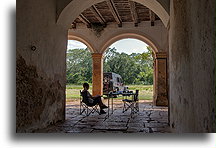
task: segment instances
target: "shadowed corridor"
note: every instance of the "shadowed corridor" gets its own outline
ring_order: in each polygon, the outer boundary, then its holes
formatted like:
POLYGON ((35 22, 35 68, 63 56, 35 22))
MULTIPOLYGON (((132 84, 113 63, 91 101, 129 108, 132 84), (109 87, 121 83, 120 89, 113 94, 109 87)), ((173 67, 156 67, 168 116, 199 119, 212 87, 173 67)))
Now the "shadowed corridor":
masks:
MULTIPOLYGON (((54 125, 52 125, 44 129, 38 130, 34 132, 43 133, 138 133, 136 132, 143 133, 167 133, 171 131, 168 125, 168 107, 163 107, 153 106, 151 101, 143 100, 139 101, 140 112, 131 116, 130 111, 129 110, 122 114, 123 103, 119 100, 114 100, 114 112, 106 119, 107 114, 99 115, 96 113, 86 116, 84 114, 80 115, 79 112, 79 100, 77 100, 72 102, 68 102, 66 106, 66 119, 64 122, 60 122, 54 125)), ((106 103, 107 100, 103 101, 106 103)))

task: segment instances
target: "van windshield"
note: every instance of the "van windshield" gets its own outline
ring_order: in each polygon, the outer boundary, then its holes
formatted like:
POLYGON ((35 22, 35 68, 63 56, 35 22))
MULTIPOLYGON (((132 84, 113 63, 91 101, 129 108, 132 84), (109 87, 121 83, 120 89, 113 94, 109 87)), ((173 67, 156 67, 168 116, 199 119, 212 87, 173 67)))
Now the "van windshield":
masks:
POLYGON ((117 76, 117 82, 120 82, 120 80, 117 76))
POLYGON ((104 77, 111 79, 112 79, 112 74, 110 73, 104 73, 104 77))

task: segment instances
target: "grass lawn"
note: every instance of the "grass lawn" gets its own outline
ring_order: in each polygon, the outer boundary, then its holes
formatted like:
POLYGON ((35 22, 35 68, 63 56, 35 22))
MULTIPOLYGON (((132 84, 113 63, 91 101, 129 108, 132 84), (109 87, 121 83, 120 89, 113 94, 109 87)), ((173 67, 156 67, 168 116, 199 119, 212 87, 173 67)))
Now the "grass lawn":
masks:
MULTIPOLYGON (((153 85, 127 85, 130 91, 131 90, 135 91, 137 88, 139 91, 139 99, 142 100, 152 100, 153 98, 153 85)), ((69 101, 72 99, 79 99, 80 95, 79 91, 82 90, 82 85, 73 85, 71 84, 66 86, 66 100, 69 101)), ((90 92, 91 94, 92 90, 91 87, 93 85, 90 85, 89 93, 90 92)), ((118 98, 114 98, 117 99, 123 99, 120 97, 118 98)))

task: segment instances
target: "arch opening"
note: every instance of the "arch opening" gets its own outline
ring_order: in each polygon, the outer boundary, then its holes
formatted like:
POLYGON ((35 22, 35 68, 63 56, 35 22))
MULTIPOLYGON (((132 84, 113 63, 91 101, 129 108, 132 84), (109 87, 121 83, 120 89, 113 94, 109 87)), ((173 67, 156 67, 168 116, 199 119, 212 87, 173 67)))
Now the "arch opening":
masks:
POLYGON ((103 54, 107 49, 107 48, 113 44, 114 43, 120 40, 128 38, 131 38, 139 40, 149 45, 154 53, 154 54, 158 52, 158 50, 159 44, 158 46, 155 42, 154 44, 149 38, 151 37, 148 38, 144 36, 137 33, 121 33, 117 35, 114 35, 107 41, 106 42, 102 48, 103 49, 101 50, 103 54))
MULTIPOLYGON (((153 101, 154 81, 154 62, 153 55, 154 53, 150 46, 144 42, 140 40, 132 38, 126 38, 115 41, 111 46, 110 44, 109 48, 105 51, 104 56, 104 73, 113 73, 119 75, 120 75, 122 82, 117 82, 120 83, 119 85, 115 84, 116 85, 112 84, 113 90, 117 90, 122 91, 126 88, 130 91, 134 91, 139 88, 139 99, 141 100, 140 104, 143 100, 153 101), (107 58, 106 54, 107 55, 111 55, 113 56, 107 58), (138 46, 133 46, 136 44, 138 46)), ((104 90, 111 90, 111 88, 106 88, 105 86, 104 90)), ((109 85, 104 85, 107 86, 109 85)))
MULTIPOLYGON (((72 40, 77 40, 87 45, 87 46, 93 54, 94 53, 99 54, 103 54, 107 49, 107 48, 115 42, 122 39, 129 38, 137 39, 142 41, 146 43, 151 47, 154 54, 158 53, 162 46, 156 42, 159 40, 154 41, 156 40, 153 39, 155 38, 148 35, 145 35, 145 33, 137 31, 137 30, 130 29, 128 30, 124 30, 114 33, 110 36, 108 36, 104 35, 100 37, 106 37, 101 41, 96 43, 97 40, 92 39, 91 37, 92 37, 90 33, 88 31, 84 36, 83 32, 79 32, 80 30, 76 31, 72 34, 68 34, 68 38, 69 40, 74 39, 72 40)), ((75 12, 73 13, 67 13, 70 14, 74 14, 73 16, 69 16, 65 17, 65 19, 67 18, 68 20, 64 20, 64 22, 62 23, 63 20, 60 15, 60 17, 57 23, 61 25, 67 26, 68 29, 71 24, 72 21, 76 19, 78 15, 86 9, 100 1, 101 2, 104 0, 94 0, 96 1, 90 3, 88 0, 85 0, 89 2, 88 5, 86 2, 84 5, 80 6, 81 5, 78 6, 79 10, 71 10, 73 5, 69 6, 70 4, 67 6, 69 10, 75 12)), ((95 75, 96 78, 95 81, 97 84, 95 83, 95 85, 92 84, 94 91, 94 86, 98 86, 100 85, 102 87, 95 87, 95 91, 96 89, 100 90, 103 90, 102 84, 98 84, 99 83, 97 82, 103 83, 103 66, 104 66, 101 61, 100 55, 95 55, 94 57, 92 56, 94 63, 91 65, 97 65, 92 67, 96 67, 92 71, 92 75, 95 75), (100 75, 96 77, 96 73, 100 73, 100 75), (96 68, 98 67, 100 67, 101 68, 96 68)), ((101 91, 91 93, 94 95, 98 94, 101 95, 100 93, 101 91)), ((155 69, 154 69, 153 80, 156 76, 155 69)), ((154 80, 153 81, 153 86, 157 86, 155 84, 155 80, 154 80)), ((135 0, 133 1, 140 2, 139 0, 135 0)), ((153 87, 153 91, 157 90, 153 87)), ((148 5, 148 2, 144 4, 148 5)))
POLYGON ((80 90, 82 90, 82 84, 85 82, 92 83, 92 56, 88 46, 82 42, 81 42, 78 40, 68 40, 67 52, 66 61, 66 106, 67 108, 67 105, 74 105, 75 102, 76 104, 77 99, 80 95, 79 89, 80 90))
POLYGON ((68 40, 73 40, 78 41, 86 45, 86 47, 89 47, 87 48, 91 51, 89 52, 94 52, 94 47, 90 42, 85 39, 83 38, 85 37, 81 37, 76 35, 68 35, 68 40))

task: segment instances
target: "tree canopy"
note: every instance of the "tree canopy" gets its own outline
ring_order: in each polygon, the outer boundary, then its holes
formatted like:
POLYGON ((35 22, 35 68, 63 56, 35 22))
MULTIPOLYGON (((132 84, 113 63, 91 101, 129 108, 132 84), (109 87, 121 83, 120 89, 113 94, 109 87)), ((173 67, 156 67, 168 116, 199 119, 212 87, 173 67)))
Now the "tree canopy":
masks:
MULTIPOLYGON (((116 48, 110 48, 105 52, 104 57, 104 72, 113 72, 121 75, 123 80, 125 84, 141 84, 152 85, 153 83, 153 62, 152 51, 150 47, 147 47, 148 51, 147 52, 139 53, 125 54, 127 53, 119 53, 116 48)), ((71 50, 70 48, 67 53, 67 72, 66 70, 67 83, 74 84, 82 84, 83 82, 87 82, 92 83, 92 58, 91 54, 88 49, 75 49, 71 50)))

